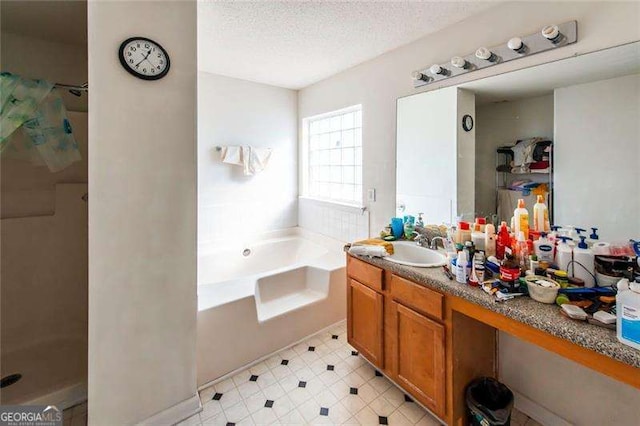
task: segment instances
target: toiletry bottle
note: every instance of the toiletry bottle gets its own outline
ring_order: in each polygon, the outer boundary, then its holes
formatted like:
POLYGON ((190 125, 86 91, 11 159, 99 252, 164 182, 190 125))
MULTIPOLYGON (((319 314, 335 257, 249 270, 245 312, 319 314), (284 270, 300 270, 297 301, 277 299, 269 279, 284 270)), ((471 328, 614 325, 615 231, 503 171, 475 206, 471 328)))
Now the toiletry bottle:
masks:
POLYGON ((581 236, 577 247, 573 249, 573 261, 569 267, 569 274, 584 281, 585 287, 590 288, 595 287, 595 259, 594 252, 588 247, 585 236, 581 236))
POLYGON ((413 240, 416 234, 414 225, 413 220, 407 220, 404 225, 404 236, 406 240, 413 240))
POLYGON ((486 226, 487 222, 485 217, 476 217, 475 222, 476 225, 479 225, 479 231, 483 233, 486 231, 486 226))
POLYGON ((424 224, 423 217, 422 217, 424 213, 418 213, 418 217, 415 226, 418 227, 424 227, 424 224))
POLYGON ((534 205, 533 212, 533 230, 540 232, 548 232, 550 228, 549 220, 548 215, 548 209, 544 201, 544 195, 537 195, 537 201, 534 205))
POLYGON ((471 238, 474 245, 477 250, 485 250, 485 233, 480 231, 480 227, 479 224, 475 224, 474 228, 475 228, 471 235, 471 238))
POLYGON ((459 244, 460 243, 464 244, 467 241, 472 241, 471 238, 471 233, 470 224, 467 222, 460 221, 458 225, 459 240, 459 244))
POLYGON ((487 257, 496 255, 496 241, 495 228, 493 224, 487 224, 485 230, 485 240, 484 249, 487 257))
POLYGON ((539 239, 534 242, 534 251, 536 256, 539 261, 543 261, 545 262, 552 263, 554 259, 554 249, 553 245, 549 240, 546 233, 542 232, 539 239))
POLYGON ((598 228, 594 227, 591 227, 592 233, 590 234, 588 239, 587 242, 590 248, 594 246, 593 245, 599 242, 599 235, 597 234, 598 228))
POLYGON ((467 253, 464 249, 463 251, 459 252, 456 262, 456 281, 463 284, 467 284, 468 273, 468 269, 467 265, 468 261, 467 253))
POLYGON ((554 246, 557 245, 558 240, 557 239, 557 238, 559 234, 559 230, 562 227, 558 225, 554 225, 550 227, 551 231, 547 236, 549 240, 554 246))
POLYGON ((631 283, 626 279, 618 281, 617 287, 618 291, 616 299, 617 323, 617 337, 620 342, 640 350, 640 283, 636 278, 636 281, 631 283))
POLYGON ((527 244, 527 240, 525 239, 524 232, 520 231, 518 234, 517 241, 515 248, 515 257, 516 261, 520 267, 521 272, 523 273, 527 270, 528 264, 529 252, 527 244))
POLYGON ((510 241, 511 241, 508 229, 505 221, 502 221, 498 235, 496 241, 496 257, 500 260, 504 259, 506 250, 510 245, 510 241))
POLYGON ((517 236, 520 231, 524 233, 525 240, 529 238, 529 215, 527 210, 525 207, 525 203, 524 199, 518 199, 518 207, 514 210, 513 223, 514 221, 513 231, 517 236))
POLYGON ((560 241, 557 246, 556 253, 556 263, 560 270, 567 271, 569 264, 572 260, 572 255, 573 251, 571 247, 568 243, 568 241, 571 241, 571 238, 564 236, 559 236, 560 241))

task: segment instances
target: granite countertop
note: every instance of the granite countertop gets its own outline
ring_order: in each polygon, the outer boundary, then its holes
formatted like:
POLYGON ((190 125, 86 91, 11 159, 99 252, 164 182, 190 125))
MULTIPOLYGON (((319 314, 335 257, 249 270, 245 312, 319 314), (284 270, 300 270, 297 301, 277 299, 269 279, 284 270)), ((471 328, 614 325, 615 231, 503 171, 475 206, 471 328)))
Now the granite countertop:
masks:
POLYGON ((495 312, 581 346, 629 365, 640 368, 640 351, 618 341, 615 330, 605 328, 579 321, 570 319, 562 315, 556 305, 543 304, 525 296, 520 297, 502 302, 496 302, 495 298, 477 287, 461 284, 447 278, 441 268, 419 268, 397 264, 380 258, 372 258, 364 256, 353 256, 368 263, 391 271, 396 274, 415 282, 443 293, 459 297, 495 312))

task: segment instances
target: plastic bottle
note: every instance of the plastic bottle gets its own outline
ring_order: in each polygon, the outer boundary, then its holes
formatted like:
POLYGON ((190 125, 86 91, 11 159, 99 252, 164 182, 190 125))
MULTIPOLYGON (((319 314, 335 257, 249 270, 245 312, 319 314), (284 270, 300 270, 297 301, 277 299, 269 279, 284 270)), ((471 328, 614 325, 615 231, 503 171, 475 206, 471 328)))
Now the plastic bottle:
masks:
POLYGON ((617 337, 620 342, 640 350, 640 282, 629 283, 628 279, 623 279, 618 282, 617 287, 618 291, 616 299, 617 323, 617 337))
POLYGON ((479 231, 483 233, 486 231, 486 223, 487 225, 486 218, 484 217, 476 217, 475 221, 475 225, 478 226, 479 226, 479 231))
POLYGON ((570 264, 568 272, 573 276, 583 280, 586 288, 591 288, 595 286, 595 280, 594 276, 595 272, 595 256, 593 251, 588 247, 585 236, 581 236, 577 247, 573 249, 573 263, 570 264))
POLYGON ((456 243, 460 243, 463 244, 467 241, 472 241, 471 236, 470 224, 467 222, 459 222, 457 230, 456 239, 456 243))
POLYGON ((528 249, 527 240, 525 239, 524 232, 520 231, 518 234, 517 241, 515 248, 515 257, 516 261, 520 267, 521 271, 524 272, 528 269, 528 263, 529 253, 528 249))
POLYGON ((573 251, 571 247, 567 242, 572 240, 566 236, 559 236, 560 241, 557 246, 556 253, 556 263, 559 269, 564 271, 568 271, 569 264, 572 260, 572 255, 573 251))
MULTIPOLYGON (((474 230, 471 235, 471 239, 476 249, 476 250, 480 250, 484 251, 485 249, 485 234, 482 232, 478 230, 474 230)), ((477 224, 476 227, 477 229, 477 224)))
POLYGON ((518 199, 518 207, 514 210, 513 223, 514 221, 513 231, 517 236, 520 232, 524 232, 525 240, 529 238, 529 215, 527 210, 525 207, 525 203, 524 199, 518 199))
POLYGON ((468 261, 468 256, 467 252, 463 249, 458 255, 456 262, 456 281, 460 283, 466 284, 468 276, 468 269, 467 265, 468 261))
POLYGON ((544 201, 544 195, 537 195, 537 201, 534 205, 533 212, 533 230, 540 232, 548 232, 550 229, 548 214, 548 209, 544 201))
POLYGON ((510 237, 508 229, 505 221, 502 221, 498 235, 496 241, 496 257, 500 260, 504 259, 505 255, 505 251, 510 245, 510 237))
POLYGON ((588 239, 587 242, 590 248, 594 246, 593 245, 599 242, 599 235, 597 234, 598 228, 594 227, 591 227, 592 233, 590 234, 588 239))
POLYGON ((496 255, 496 241, 495 228, 493 224, 487 224, 485 228, 485 240, 484 247, 485 253, 487 257, 496 255))
POLYGON ((539 261, 546 261, 544 262, 552 263, 554 259, 554 247, 551 241, 547 238, 547 234, 544 232, 542 232, 539 239, 534 242, 534 252, 537 257, 539 261))

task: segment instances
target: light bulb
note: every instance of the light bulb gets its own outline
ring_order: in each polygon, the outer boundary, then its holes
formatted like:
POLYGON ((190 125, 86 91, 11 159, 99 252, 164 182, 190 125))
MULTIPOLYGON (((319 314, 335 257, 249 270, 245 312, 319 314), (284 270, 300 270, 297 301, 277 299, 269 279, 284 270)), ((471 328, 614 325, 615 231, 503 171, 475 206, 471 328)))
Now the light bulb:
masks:
POLYGON ((526 47, 522 41, 522 39, 518 37, 514 37, 509 40, 507 44, 509 48, 510 49, 518 53, 524 53, 526 47))
POLYGON ((464 58, 457 56, 451 58, 451 63, 454 67, 462 69, 466 68, 468 63, 467 62, 464 58))
POLYGON ((475 55, 477 58, 493 62, 495 61, 495 56, 490 50, 485 47, 480 47, 480 48, 476 50, 475 55))
POLYGON ((444 70, 443 69, 440 65, 435 64, 430 67, 430 72, 435 75, 444 74, 444 70))
POLYGON ((411 75, 412 79, 415 81, 428 81, 429 77, 418 71, 413 71, 411 75))
POLYGON ((549 25, 551 26, 546 26, 542 29, 541 34, 547 39, 553 43, 557 43, 559 41, 561 34, 559 31, 558 26, 554 25, 549 25))

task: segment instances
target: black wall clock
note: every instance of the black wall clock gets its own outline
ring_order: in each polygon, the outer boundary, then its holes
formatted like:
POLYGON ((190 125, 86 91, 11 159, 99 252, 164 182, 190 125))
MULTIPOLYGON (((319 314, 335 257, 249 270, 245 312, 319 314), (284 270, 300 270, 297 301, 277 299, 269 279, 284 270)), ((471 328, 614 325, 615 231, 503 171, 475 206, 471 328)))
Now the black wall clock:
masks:
POLYGON ((463 129, 467 132, 471 131, 473 129, 474 123, 473 118, 469 115, 468 114, 463 116, 462 121, 462 125, 463 129))
POLYGON ((170 61, 168 53, 159 43, 144 37, 131 37, 122 42, 119 49, 119 58, 122 65, 129 73, 143 80, 157 80, 167 75, 170 68, 170 61))

